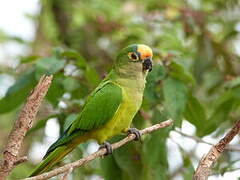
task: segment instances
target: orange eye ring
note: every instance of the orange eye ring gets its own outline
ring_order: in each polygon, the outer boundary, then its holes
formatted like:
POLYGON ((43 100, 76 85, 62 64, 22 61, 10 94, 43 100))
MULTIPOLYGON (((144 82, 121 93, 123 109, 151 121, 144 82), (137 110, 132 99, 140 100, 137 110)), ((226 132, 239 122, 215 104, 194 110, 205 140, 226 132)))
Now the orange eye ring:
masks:
POLYGON ((129 59, 130 59, 134 61, 140 60, 139 59, 139 58, 137 54, 133 52, 129 52, 128 55, 129 59))

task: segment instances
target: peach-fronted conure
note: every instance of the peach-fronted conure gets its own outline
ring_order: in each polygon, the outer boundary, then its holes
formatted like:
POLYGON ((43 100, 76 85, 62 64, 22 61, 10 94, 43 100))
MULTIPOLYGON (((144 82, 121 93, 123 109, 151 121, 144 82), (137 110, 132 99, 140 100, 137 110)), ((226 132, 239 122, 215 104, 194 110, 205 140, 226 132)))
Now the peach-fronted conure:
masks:
POLYGON ((112 150, 110 144, 106 142, 107 139, 123 132, 134 133, 138 140, 140 137, 140 132, 135 128, 130 128, 132 120, 138 111, 141 105, 145 86, 146 77, 148 73, 152 68, 152 50, 148 46, 141 44, 133 44, 121 50, 117 56, 116 60, 112 69, 106 77, 90 95, 87 100, 81 112, 57 141, 51 145, 46 154, 43 161, 39 164, 31 175, 32 176, 45 172, 70 152, 78 145, 87 141, 90 139, 95 139, 100 145, 101 143, 107 150, 110 154, 112 150))

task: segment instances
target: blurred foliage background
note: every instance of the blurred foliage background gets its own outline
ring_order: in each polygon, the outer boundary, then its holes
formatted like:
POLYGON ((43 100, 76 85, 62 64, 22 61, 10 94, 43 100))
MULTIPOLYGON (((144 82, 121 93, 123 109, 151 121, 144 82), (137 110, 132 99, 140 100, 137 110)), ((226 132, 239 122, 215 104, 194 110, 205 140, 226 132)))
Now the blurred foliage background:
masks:
MULTIPOLYGON (((141 43, 149 45, 154 51, 154 69, 148 76, 146 89, 142 108, 133 121, 134 126, 140 129, 171 118, 175 120, 175 126, 171 128, 166 128, 145 137, 142 142, 134 142, 115 151, 112 155, 100 160, 98 159, 83 167, 75 169, 71 176, 72 179, 111 179, 128 180, 140 179, 149 180, 182 179, 191 179, 198 162, 203 154, 209 150, 200 146, 198 142, 186 141, 183 133, 189 133, 193 137, 205 138, 212 143, 216 142, 232 125, 239 118, 240 108, 240 2, 236 0, 146 0, 108 0, 104 1, 90 0, 86 1, 76 0, 40 0, 40 12, 36 15, 27 15, 35 23, 36 31, 34 41, 28 41, 16 36, 12 36, 0 30, 0 44, 13 42, 27 46, 29 50, 25 55, 16 57, 13 66, 6 62, 0 63, 0 88, 4 86, 3 82, 10 78, 14 82, 2 96, 0 100, 0 151, 7 140, 8 134, 28 94, 38 81, 42 74, 54 74, 54 80, 38 115, 34 126, 27 134, 22 150, 22 154, 28 154, 31 160, 16 167, 9 179, 19 179, 27 176, 40 160, 49 145, 58 137, 81 110, 88 94, 92 91, 111 68, 118 50, 132 43, 141 43), (49 131, 57 131, 55 139, 49 140, 49 131)), ((212 178, 219 178, 227 172, 236 172, 240 177, 239 164, 239 145, 234 145, 236 151, 226 151, 215 167, 212 178)), ((88 154, 97 148, 93 141, 79 146, 76 150, 64 159, 60 165, 76 160, 88 154)), ((121 135, 110 140, 116 141, 125 136, 121 135)), ((235 143, 239 143, 239 138, 235 143)))

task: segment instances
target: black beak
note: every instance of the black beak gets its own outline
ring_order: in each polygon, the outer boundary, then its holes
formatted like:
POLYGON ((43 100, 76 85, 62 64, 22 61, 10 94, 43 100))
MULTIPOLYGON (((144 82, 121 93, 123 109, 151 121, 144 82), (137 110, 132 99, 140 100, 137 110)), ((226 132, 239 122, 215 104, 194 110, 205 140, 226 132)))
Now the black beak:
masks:
POLYGON ((149 58, 148 58, 144 60, 143 63, 143 70, 147 70, 151 71, 152 69, 152 60, 149 58))

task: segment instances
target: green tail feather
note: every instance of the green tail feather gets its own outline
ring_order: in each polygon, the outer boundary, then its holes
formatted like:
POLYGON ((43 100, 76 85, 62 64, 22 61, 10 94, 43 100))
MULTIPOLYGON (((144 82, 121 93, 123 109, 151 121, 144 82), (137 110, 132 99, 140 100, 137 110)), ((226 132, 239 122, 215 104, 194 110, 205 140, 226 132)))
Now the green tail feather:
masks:
POLYGON ((79 131, 71 136, 68 136, 67 133, 68 130, 66 130, 62 136, 54 143, 51 145, 43 159, 43 160, 35 169, 30 176, 30 177, 35 176, 42 173, 47 171, 58 162, 62 159, 76 147, 79 143, 84 142, 87 138, 85 137, 81 138, 79 137, 85 133, 86 132, 79 131), (75 139, 77 141, 74 141, 74 137, 75 139))
POLYGON ((75 147, 76 146, 71 146, 63 145, 58 147, 47 156, 35 169, 29 177, 35 176, 42 173, 47 171, 54 165, 58 162, 65 156, 72 151, 75 147))

